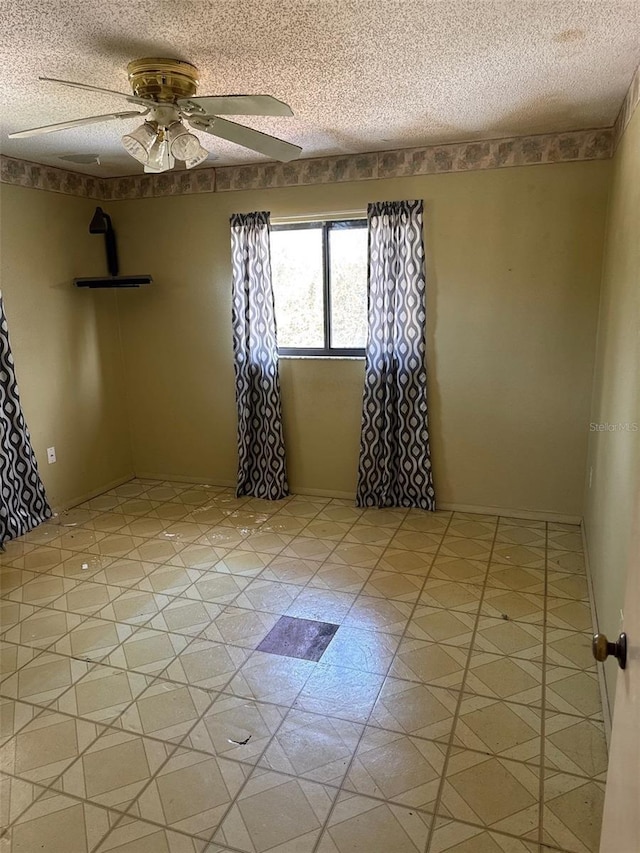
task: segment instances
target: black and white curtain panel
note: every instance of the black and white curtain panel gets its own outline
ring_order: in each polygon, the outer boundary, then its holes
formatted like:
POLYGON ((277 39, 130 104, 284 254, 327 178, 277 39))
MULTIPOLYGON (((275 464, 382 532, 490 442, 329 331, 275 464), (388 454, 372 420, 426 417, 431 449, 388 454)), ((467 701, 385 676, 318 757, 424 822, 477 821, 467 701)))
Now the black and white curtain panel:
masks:
POLYGON ((270 500, 280 499, 289 495, 282 424, 276 327, 271 273, 269 212, 246 213, 231 216, 232 284, 233 292, 232 309, 237 409, 238 413, 238 473, 237 496, 247 495, 270 500))
POLYGON ((51 516, 51 510, 46 499, 44 487, 40 479, 28 429, 22 412, 9 338, 7 321, 2 296, 0 292, 0 548, 5 541, 24 534, 51 516))
POLYGON ((366 507, 414 507, 435 511, 435 496, 430 458, 425 357, 425 258, 423 238, 423 205, 421 200, 371 203, 368 208, 368 334, 357 496, 356 505, 366 507))

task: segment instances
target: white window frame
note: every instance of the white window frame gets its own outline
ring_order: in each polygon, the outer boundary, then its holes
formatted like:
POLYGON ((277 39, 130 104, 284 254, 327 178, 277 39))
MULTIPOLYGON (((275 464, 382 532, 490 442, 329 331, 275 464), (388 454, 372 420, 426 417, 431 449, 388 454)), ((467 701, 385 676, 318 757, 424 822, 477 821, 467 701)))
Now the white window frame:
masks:
POLYGON ((322 229, 323 300, 323 323, 324 347, 278 347, 278 354, 285 357, 358 358, 365 358, 365 348, 339 348, 331 346, 331 293, 330 270, 330 244, 329 235, 332 230, 351 228, 367 229, 367 219, 338 219, 276 224, 271 225, 272 231, 281 231, 304 230, 311 228, 322 229))

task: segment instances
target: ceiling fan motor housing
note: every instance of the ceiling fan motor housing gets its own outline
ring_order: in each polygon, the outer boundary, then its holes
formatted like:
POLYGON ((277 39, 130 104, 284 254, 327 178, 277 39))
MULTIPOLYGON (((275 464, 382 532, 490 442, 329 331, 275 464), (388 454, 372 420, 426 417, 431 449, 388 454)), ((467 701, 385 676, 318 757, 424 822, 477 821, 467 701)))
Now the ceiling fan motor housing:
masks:
POLYGON ((135 96, 142 98, 152 98, 159 102, 174 103, 177 99, 192 97, 196 93, 199 82, 199 71, 195 66, 188 62, 182 60, 152 57, 133 60, 128 65, 128 78, 135 96))

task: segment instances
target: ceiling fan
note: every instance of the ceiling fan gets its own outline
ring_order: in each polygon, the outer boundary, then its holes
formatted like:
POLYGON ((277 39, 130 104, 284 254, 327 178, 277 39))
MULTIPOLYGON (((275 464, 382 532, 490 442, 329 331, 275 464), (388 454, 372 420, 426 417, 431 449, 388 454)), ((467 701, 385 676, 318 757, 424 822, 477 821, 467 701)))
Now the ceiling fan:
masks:
POLYGON ((73 120, 11 133, 9 138, 24 138, 117 119, 126 119, 139 116, 146 118, 140 126, 122 137, 122 143, 127 152, 144 165, 144 172, 159 173, 173 168, 176 159, 183 161, 188 169, 201 164, 210 154, 201 144, 199 138, 185 127, 185 122, 194 129, 221 138, 282 162, 288 162, 299 157, 302 149, 298 146, 220 117, 226 115, 289 116, 294 115, 287 104, 269 95, 196 96, 199 71, 193 64, 182 60, 159 58, 144 58, 129 62, 127 69, 133 95, 86 84, 44 77, 38 79, 85 90, 117 95, 129 103, 145 109, 123 111, 73 120))

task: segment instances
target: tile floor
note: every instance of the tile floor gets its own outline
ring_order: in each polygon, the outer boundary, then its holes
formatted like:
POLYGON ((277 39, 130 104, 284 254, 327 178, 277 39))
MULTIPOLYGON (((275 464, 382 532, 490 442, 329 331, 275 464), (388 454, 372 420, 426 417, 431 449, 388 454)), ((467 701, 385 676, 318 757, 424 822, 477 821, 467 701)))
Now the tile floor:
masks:
POLYGON ((2 853, 107 853, 267 853, 539 853, 556 850, 584 853, 596 852, 607 758, 597 678, 589 647, 590 615, 578 527, 462 513, 357 509, 346 501, 296 496, 277 503, 235 498, 229 489, 134 480, 52 520, 0 552, 2 677, 1 684, 2 853), (340 626, 318 663, 255 650, 282 615, 340 626))

